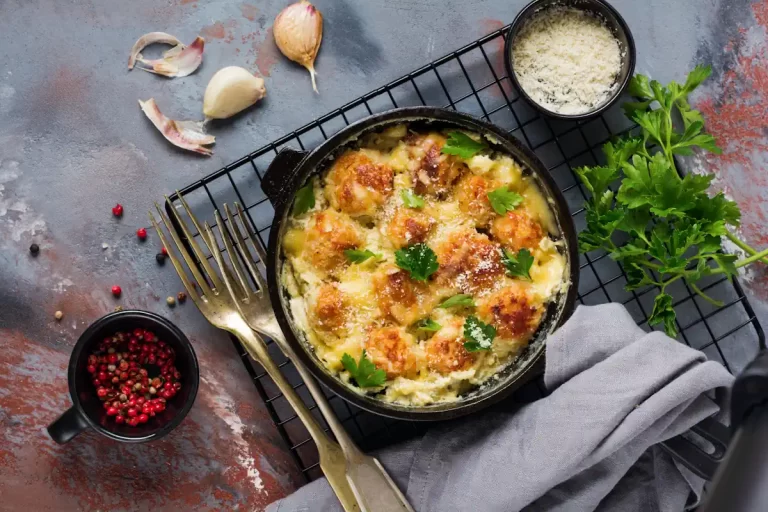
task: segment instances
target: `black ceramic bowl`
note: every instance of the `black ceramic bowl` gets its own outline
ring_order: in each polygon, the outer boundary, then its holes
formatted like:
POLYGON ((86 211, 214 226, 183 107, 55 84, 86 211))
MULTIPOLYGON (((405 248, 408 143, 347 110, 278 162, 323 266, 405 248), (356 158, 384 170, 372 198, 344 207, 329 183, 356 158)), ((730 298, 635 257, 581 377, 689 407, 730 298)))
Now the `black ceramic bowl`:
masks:
POLYGON ((579 120, 592 118, 605 111, 618 100, 627 87, 634 73, 636 58, 636 52, 634 40, 628 25, 618 12, 613 7, 603 0, 534 0, 521 10, 514 20, 507 33, 505 44, 505 61, 507 73, 523 97, 538 110, 547 115, 558 119, 569 120, 579 120), (620 72, 616 79, 618 85, 614 90, 611 96, 603 103, 587 112, 579 114, 561 114, 547 109, 531 98, 519 83, 516 73, 512 53, 512 46, 516 36, 525 24, 535 15, 544 10, 559 6, 570 7, 588 12, 605 22, 619 43, 622 59, 620 72))
POLYGON ((182 421, 194 403, 199 384, 199 366, 192 345, 183 333, 167 319, 150 312, 134 310, 127 310, 109 314, 96 321, 85 330, 74 347, 68 367, 68 383, 73 406, 47 428, 49 433, 57 443, 65 443, 86 429, 91 428, 108 438, 124 442, 135 443, 158 439, 169 433, 182 421), (182 387, 180 392, 167 401, 166 409, 144 424, 134 427, 125 424, 119 425, 107 417, 101 401, 96 394, 91 377, 87 370, 88 358, 99 341, 120 331, 131 331, 136 328, 148 329, 174 349, 176 354, 176 366, 181 374, 182 387))
POLYGON ((279 324, 287 340, 303 364, 326 386, 355 405, 380 415, 411 420, 441 420, 465 415, 488 406, 502 399, 543 370, 543 357, 546 337, 563 323, 573 313, 578 285, 578 261, 576 231, 565 200, 548 170, 535 154, 504 130, 468 115, 450 110, 431 107, 406 107, 377 114, 349 125, 309 153, 285 149, 278 154, 264 175, 262 188, 276 210, 270 232, 266 266, 270 297, 279 324), (350 147, 364 134, 406 122, 415 130, 463 129, 486 136, 493 149, 511 156, 519 162, 527 175, 532 177, 546 198, 554 215, 562 242, 562 252, 566 260, 565 278, 571 283, 549 306, 532 341, 516 361, 508 366, 486 384, 455 401, 424 406, 407 406, 385 402, 374 397, 356 393, 323 365, 293 319, 289 305, 290 297, 280 281, 282 265, 282 241, 296 191, 306 183, 308 177, 325 171, 334 158, 350 147))

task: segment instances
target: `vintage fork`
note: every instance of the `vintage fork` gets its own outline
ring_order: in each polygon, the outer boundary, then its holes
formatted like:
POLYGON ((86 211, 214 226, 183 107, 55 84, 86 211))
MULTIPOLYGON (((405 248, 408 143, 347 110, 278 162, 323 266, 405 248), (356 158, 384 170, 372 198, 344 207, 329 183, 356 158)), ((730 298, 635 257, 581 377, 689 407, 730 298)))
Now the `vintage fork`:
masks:
MULTIPOLYGON (((149 215, 151 223, 157 232, 164 247, 168 248, 168 255, 190 297, 209 322, 237 337, 251 356, 261 364, 283 394, 307 429, 317 446, 320 466, 345 511, 357 512, 362 510, 346 476, 346 460, 341 447, 328 436, 271 358, 265 343, 247 324, 221 279, 213 270, 206 257, 167 197, 166 201, 185 238, 202 267, 201 272, 168 218, 155 202, 156 210, 175 243, 170 243, 150 210, 149 215), (194 286, 183 266, 171 249, 174 245, 191 271, 200 291, 194 286)), ((207 246, 211 246, 202 230, 198 230, 207 246)), ((197 223, 185 203, 184 205, 197 227, 197 223)), ((211 252, 218 254, 218 250, 211 252)))
MULTIPOLYGON (((256 331, 273 339, 285 354, 294 364, 344 452, 347 462, 347 477, 362 509, 374 512, 413 511, 405 497, 377 459, 363 453, 351 439, 339 421, 315 379, 298 359, 286 340, 276 320, 270 298, 266 292, 267 285, 251 252, 247 247, 252 247, 262 262, 266 263, 266 254, 241 206, 235 202, 237 215, 233 216, 227 203, 224 208, 230 228, 229 231, 216 210, 215 218, 222 239, 232 265, 232 273, 227 268, 217 246, 210 249, 221 268, 225 283, 235 299, 238 308, 249 325, 256 331), (254 291, 244 269, 243 263, 259 288, 254 291), (237 217, 248 235, 245 239, 237 223, 237 217), (238 279, 235 284, 228 277, 233 274, 238 279), (237 241, 235 249, 232 237, 237 241)), ((216 239, 206 222, 205 228, 208 239, 213 243, 216 239)))

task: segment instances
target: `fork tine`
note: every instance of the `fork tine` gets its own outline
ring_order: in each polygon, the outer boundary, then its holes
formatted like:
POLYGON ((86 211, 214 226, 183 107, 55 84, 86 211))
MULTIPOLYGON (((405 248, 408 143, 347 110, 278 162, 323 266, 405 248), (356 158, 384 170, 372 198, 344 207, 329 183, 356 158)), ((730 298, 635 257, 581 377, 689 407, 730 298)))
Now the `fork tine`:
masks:
MULTIPOLYGON (((266 255, 261 245, 258 237, 255 233, 239 202, 234 202, 237 211, 237 215, 246 231, 250 242, 263 264, 266 265, 266 255)), ((246 264, 262 290, 266 290, 267 285, 259 269, 258 264, 253 258, 250 252, 247 248, 247 244, 241 234, 235 222, 235 229, 238 242, 242 248, 242 253, 245 253, 246 264)))
POLYGON ((249 251, 236 219, 231 213, 231 211, 225 203, 225 210, 229 222, 233 229, 234 234, 237 241, 237 251, 241 260, 245 265, 249 272, 256 282, 260 291, 265 288, 265 283, 264 283, 257 264, 249 251))
MULTIPOLYGON (((193 236, 190 233, 185 223, 181 218, 167 196, 166 195, 165 199, 179 224, 185 237, 187 238, 194 253, 211 281, 213 290, 217 290, 223 288, 223 284, 217 273, 214 271, 204 253, 200 248, 193 236)), ((177 193, 180 201, 190 219, 211 253, 213 252, 213 248, 211 247, 198 222, 188 205, 181 195, 177 193)))
MULTIPOLYGON (((158 224, 150 209, 149 214, 150 221, 153 227, 156 231, 164 247, 166 247, 170 260, 187 291, 188 296, 199 306, 200 297, 194 286, 190 281, 181 263, 175 256, 170 244, 163 231, 158 224)), ((162 221, 172 234, 173 231, 166 220, 161 214, 162 221)))
POLYGON ((207 237, 205 232, 202 230, 200 225, 195 216, 191 213, 191 209, 181 193, 177 190, 176 195, 189 217, 198 233, 200 234, 202 239, 211 253, 213 251, 213 247, 214 243, 218 249, 218 245, 214 242, 210 242, 207 237))
MULTIPOLYGON (((224 282, 228 289, 230 294, 234 295, 237 289, 234 287, 235 283, 232 278, 232 274, 224 261, 222 254, 218 246, 218 242, 206 220, 204 223, 204 229, 206 234, 211 242, 216 245, 216 251, 212 251, 216 263, 220 270, 221 270, 224 282)), ((227 244, 227 236, 224 230, 220 229, 220 233, 227 251, 230 251, 231 244, 227 244)), ((222 226, 221 220, 217 210, 214 215, 217 217, 216 221, 219 226, 222 226)), ((234 301, 239 301, 240 297, 232 297, 234 301)), ((231 256, 230 259, 234 260, 237 258, 231 256)), ((248 293, 247 288, 245 293, 248 293)))
MULTIPOLYGON (((240 300, 243 298, 250 299, 252 295, 252 290, 248 283, 237 253, 232 244, 231 234, 226 230, 220 230, 222 240, 223 240, 226 250, 230 256, 233 268, 240 286, 240 290, 244 295, 241 297, 236 297, 236 300, 240 300)), ((218 211, 216 211, 215 214, 216 222, 223 227, 224 223, 218 211)), ((225 203, 224 207, 231 224, 232 226, 232 222, 227 205, 225 203)))
MULTIPOLYGON (((200 271, 194 258, 192 257, 182 241, 176 229, 167 215, 162 210, 157 202, 155 202, 155 207, 158 213, 175 243, 177 249, 192 273, 198 287, 200 287, 201 296, 212 295, 212 290, 208 282, 200 271)), ((175 216, 178 220, 178 215, 175 216)))
MULTIPOLYGON (((185 210, 189 216, 195 228, 200 235, 212 255, 214 250, 220 250, 218 243, 214 239, 210 239, 202 229, 196 217, 192 214, 188 204, 184 198, 178 191, 175 192, 185 210)), ((230 282, 237 291, 241 292, 240 284, 234 280, 234 279, 229 268, 225 266, 222 271, 227 273, 227 277, 230 277, 230 282)), ((223 287, 223 283, 219 280, 219 276, 213 270, 211 266, 209 270, 205 270, 215 278, 214 287, 217 288, 223 287)), ((206 264, 208 263, 206 258, 206 264)))

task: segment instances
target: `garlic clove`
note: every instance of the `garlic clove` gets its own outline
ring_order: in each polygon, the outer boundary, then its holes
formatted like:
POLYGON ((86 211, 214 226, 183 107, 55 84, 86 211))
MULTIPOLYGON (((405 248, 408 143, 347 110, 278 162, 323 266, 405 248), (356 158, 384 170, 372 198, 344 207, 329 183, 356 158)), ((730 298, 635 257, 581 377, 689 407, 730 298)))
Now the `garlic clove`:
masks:
POLYGON ((204 133, 203 128, 203 123, 195 121, 177 121, 167 118, 159 109, 154 99, 152 98, 146 101, 139 100, 140 107, 153 124, 163 135, 167 140, 176 146, 184 149, 208 156, 212 155, 212 150, 203 146, 215 143, 215 137, 204 133))
POLYGON ((203 113, 207 118, 216 119, 222 119, 230 117, 238 113, 254 104, 266 95, 266 90, 263 79, 255 76, 242 67, 230 66, 221 69, 212 77, 205 90, 203 106, 203 113))
POLYGON ((141 55, 140 52, 147 46, 158 43, 174 45, 176 47, 184 48, 184 45, 175 36, 162 32, 151 32, 140 37, 134 44, 129 55, 128 66, 129 71, 133 68, 137 59, 141 55))
POLYGON ((201 37, 197 37, 193 43, 186 47, 181 47, 177 46, 165 52, 162 58, 153 60, 144 59, 139 53, 136 60, 144 65, 150 67, 140 67, 140 69, 157 74, 169 77, 184 77, 194 72, 202 63, 205 40, 201 37))
POLYGON ((309 1, 303 0, 287 7, 278 14, 273 25, 273 33, 277 46, 284 55, 291 60, 303 66, 310 72, 313 89, 317 94, 316 77, 316 72, 314 68, 314 63, 322 40, 323 20, 321 13, 309 1))

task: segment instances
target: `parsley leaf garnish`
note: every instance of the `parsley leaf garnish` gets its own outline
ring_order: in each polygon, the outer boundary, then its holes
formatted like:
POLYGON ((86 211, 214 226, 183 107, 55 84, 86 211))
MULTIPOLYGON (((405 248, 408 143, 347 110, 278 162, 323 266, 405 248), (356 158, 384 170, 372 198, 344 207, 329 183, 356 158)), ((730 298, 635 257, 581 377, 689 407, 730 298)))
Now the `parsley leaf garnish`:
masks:
POLYGON ((424 199, 420 196, 416 194, 410 189, 405 189, 401 191, 401 198, 403 202, 406 207, 411 208, 418 209, 424 207, 425 203, 424 199))
POLYGON ((395 262, 398 267, 409 272, 411 279, 419 281, 425 281, 439 268, 436 255, 426 244, 421 243, 412 245, 405 249, 400 249, 395 252, 395 262))
POLYGON ((649 324, 653 325, 663 323, 665 331, 670 337, 674 337, 678 334, 675 324, 676 313, 672 307, 672 297, 666 293, 661 293, 655 297, 653 310, 649 319, 649 324))
POLYGON ((367 249, 363 250, 350 249, 348 250, 344 250, 344 255, 346 256, 347 260, 353 263, 361 263, 367 260, 372 257, 380 258, 381 256, 367 249))
POLYGON ((467 307, 473 307, 475 306, 473 298, 471 295, 463 294, 457 294, 447 299, 437 307, 446 309, 452 307, 458 306, 467 307))
POLYGON ((293 215, 301 215, 315 207, 315 200, 314 189, 311 181, 297 191, 295 197, 292 211, 293 215))
POLYGON ((713 175, 680 174, 676 166, 675 155, 692 155, 694 148, 720 153, 713 137, 705 132, 703 115, 691 107, 687 97, 712 73, 710 66, 697 66, 682 84, 673 81, 664 85, 643 75, 634 75, 628 90, 637 100, 623 105, 626 116, 637 123, 641 132, 633 136, 625 135, 604 145, 605 165, 575 169, 590 196, 585 206, 586 229, 579 234, 580 251, 604 250, 622 265, 627 277, 626 290, 652 286, 660 288, 649 321, 649 325, 663 325, 668 335, 675 337, 677 330, 673 301, 665 288, 679 279, 703 299, 717 306, 722 303, 705 294, 695 283, 708 276, 722 274, 729 278, 736 274, 739 268, 757 261, 768 264, 768 250, 758 251, 742 241, 729 228, 738 228, 740 220, 739 206, 721 193, 710 194, 713 175), (721 239, 727 236, 748 255, 740 260, 734 255, 721 253, 721 239))
POLYGON ((357 384, 361 388, 382 386, 386 381, 386 372, 381 369, 377 369, 372 361, 368 359, 366 351, 364 349, 358 363, 348 353, 344 353, 342 357, 342 363, 344 367, 350 374, 357 384))
POLYGON ((445 154, 454 155, 464 159, 469 159, 479 152, 488 148, 487 144, 482 141, 478 142, 462 132, 455 131, 448 134, 448 139, 441 152, 445 154))
POLYGON ((481 350, 489 350, 496 335, 496 329, 491 325, 484 323, 475 316, 471 315, 465 320, 463 333, 465 338, 464 347, 468 352, 473 352, 481 350))
POLYGON ((530 274, 530 269, 534 261, 534 259, 529 250, 525 248, 520 249, 516 255, 507 249, 505 247, 502 252, 502 263, 506 266, 507 275, 514 277, 518 277, 529 280, 531 279, 530 274))
POLYGON ((425 318, 416 323, 415 326, 419 331, 435 332, 441 329, 442 325, 435 321, 430 318, 425 318))
POLYGON ((508 211, 510 211, 517 207, 523 201, 523 197, 519 194, 508 189, 508 187, 501 187, 486 194, 492 207, 497 214, 503 215, 508 211))

